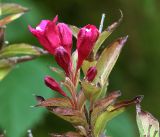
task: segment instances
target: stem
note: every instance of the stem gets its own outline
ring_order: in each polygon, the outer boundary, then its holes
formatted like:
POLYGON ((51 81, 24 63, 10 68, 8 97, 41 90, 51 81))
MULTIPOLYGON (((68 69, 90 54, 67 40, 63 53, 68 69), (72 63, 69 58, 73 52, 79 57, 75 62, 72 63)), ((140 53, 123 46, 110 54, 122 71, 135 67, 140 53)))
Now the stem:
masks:
MULTIPOLYGON (((74 104, 74 108, 77 108, 77 98, 76 97, 75 91, 73 86, 75 85, 69 86, 68 83, 65 83, 65 82, 63 84, 68 90, 70 92, 72 99, 69 98, 70 99, 72 105, 74 104)), ((69 83, 72 84, 72 83, 69 83)), ((71 81, 70 81, 71 82, 71 81)))
POLYGON ((103 27, 105 16, 104 12, 102 15, 100 24, 99 29, 100 34, 101 33, 103 28, 103 27))

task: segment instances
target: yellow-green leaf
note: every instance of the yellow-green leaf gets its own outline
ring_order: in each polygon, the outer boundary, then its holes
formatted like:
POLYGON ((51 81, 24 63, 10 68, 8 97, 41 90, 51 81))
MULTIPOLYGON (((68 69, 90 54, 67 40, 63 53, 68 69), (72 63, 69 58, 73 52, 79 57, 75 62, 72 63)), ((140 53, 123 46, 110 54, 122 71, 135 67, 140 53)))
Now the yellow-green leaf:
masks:
POLYGON ((38 56, 42 54, 45 54, 46 52, 40 48, 34 46, 28 45, 30 44, 21 43, 19 44, 14 44, 7 46, 0 51, 0 58, 5 58, 17 56, 22 55, 29 55, 38 56))
POLYGON ((123 18, 123 15, 121 11, 120 10, 121 15, 120 19, 116 22, 115 22, 112 24, 105 30, 101 33, 98 39, 95 44, 94 48, 93 49, 94 57, 95 57, 98 50, 102 44, 106 39, 107 37, 108 39, 108 37, 119 25, 123 18))
POLYGON ((0 78, 1 76, 0 80, 2 80, 10 71, 15 64, 31 60, 35 57, 29 56, 22 56, 20 57, 13 57, 4 59, 0 59, 0 78))
POLYGON ((20 13, 16 14, 10 15, 0 20, 0 27, 5 25, 9 23, 23 15, 23 13, 20 13))
POLYGON ((124 112, 125 109, 124 108, 120 108, 120 109, 113 111, 108 111, 108 110, 104 112, 98 117, 94 126, 94 135, 95 137, 99 137, 103 132, 105 128, 108 121, 109 121, 121 113, 124 112))
MULTIPOLYGON (((92 121, 93 125, 92 125, 94 128, 94 133, 95 137, 100 137, 98 136, 102 134, 107 123, 107 122, 116 116, 124 111, 126 107, 131 106, 129 105, 140 103, 142 101, 143 97, 144 96, 140 95, 138 96, 137 96, 130 100, 120 101, 122 102, 117 103, 113 104, 115 103, 110 104, 105 110, 105 111, 100 114, 96 120, 96 122, 92 121)), ((110 98, 116 98, 116 97, 120 95, 118 94, 113 94, 115 95, 111 95, 110 98)), ((111 101, 110 103, 114 101, 112 99, 109 101, 111 101)), ((100 100, 100 104, 102 104, 104 100, 101 102, 100 100)), ((106 105, 108 105, 107 102, 106 105)))
POLYGON ((158 120, 152 116, 153 115, 148 112, 144 112, 146 111, 141 110, 141 107, 138 103, 136 107, 137 109, 136 108, 137 112, 137 124, 139 129, 140 135, 140 137, 145 137, 143 136, 152 137, 159 137, 160 133, 159 124, 158 120))
POLYGON ((4 4, 0 4, 0 10, 1 8, 0 13, 1 20, 0 18, 0 26, 3 26, 9 23, 18 18, 25 13, 28 9, 17 4, 13 4, 5 3, 4 4))
POLYGON ((96 99, 98 96, 101 90, 101 86, 99 84, 95 84, 87 81, 88 80, 83 80, 81 83, 82 88, 85 95, 87 99, 96 99))
POLYGON ((106 110, 108 106, 112 104, 112 103, 116 101, 116 100, 121 94, 121 92, 119 91, 115 91, 113 92, 112 92, 106 97, 95 102, 94 105, 93 110, 91 115, 91 119, 93 120, 91 120, 93 125, 94 125, 95 121, 100 114, 106 110))
POLYGON ((124 38, 120 38, 111 44, 111 45, 104 49, 104 50, 100 56, 97 62, 96 66, 97 70, 97 74, 94 80, 95 83, 99 82, 103 85, 105 85, 105 82, 107 82, 108 77, 115 64, 117 60, 121 50, 123 46, 127 40, 127 37, 122 37, 124 38))
POLYGON ((0 68, 0 81, 11 71, 12 67, 11 66, 7 66, 9 67, 0 68))
POLYGON ((72 31, 73 36, 74 36, 76 39, 79 31, 79 28, 73 25, 69 25, 69 26, 72 31))
POLYGON ((10 72, 14 65, 14 63, 10 61, 5 59, 1 59, 0 62, 0 80, 1 80, 10 72))
POLYGON ((22 13, 28 11, 28 9, 20 5, 12 3, 4 3, 2 4, 1 2, 0 7, 1 11, 0 12, 0 16, 9 14, 13 14, 22 13))
POLYGON ((72 60, 74 72, 76 71, 77 61, 78 57, 78 53, 77 50, 73 52, 72 55, 72 60))

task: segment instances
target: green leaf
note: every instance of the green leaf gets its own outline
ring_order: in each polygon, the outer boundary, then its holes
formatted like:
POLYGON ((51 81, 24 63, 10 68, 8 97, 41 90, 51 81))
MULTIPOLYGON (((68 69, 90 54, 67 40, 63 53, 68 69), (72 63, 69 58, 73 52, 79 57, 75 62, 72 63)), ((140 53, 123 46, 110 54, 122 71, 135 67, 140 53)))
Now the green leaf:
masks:
POLYGON ((121 92, 119 91, 114 91, 116 92, 111 92, 108 96, 95 102, 94 105, 93 110, 91 116, 92 125, 94 125, 95 122, 98 116, 107 109, 107 107, 115 102, 117 98, 121 95, 121 92))
MULTIPOLYGON (((99 135, 103 134, 105 127, 109 120, 110 120, 116 116, 124 111, 126 107, 131 106, 129 105, 140 103, 142 101, 143 97, 144 96, 141 95, 137 96, 134 98, 130 100, 121 101, 121 102, 113 104, 113 102, 112 104, 108 106, 107 107, 104 112, 101 113, 97 118, 95 123, 91 122, 95 125, 91 125, 94 127, 94 133, 95 137, 99 137, 99 135)), ((110 98, 114 98, 113 99, 117 97, 120 94, 112 94, 114 95, 110 95, 110 98)), ((105 101, 104 99, 102 102, 100 100, 100 104, 104 102, 103 101, 105 101)), ((108 102, 111 103, 112 102, 112 99, 110 100, 111 102, 108 102)), ((108 104, 109 103, 106 103, 107 106, 108 104)))
POLYGON ((0 62, 0 81, 10 72, 14 65, 15 64, 5 59, 1 59, 0 62))
POLYGON ((137 124, 139 129, 140 135, 140 137, 145 137, 143 136, 152 137, 159 137, 160 133, 159 124, 158 120, 152 116, 153 115, 148 112, 144 112, 146 111, 141 110, 141 108, 140 104, 138 104, 136 105, 137 115, 137 124))
POLYGON ((49 58, 48 58, 44 60, 40 59, 25 63, 24 63, 20 65, 12 71, 11 72, 4 80, 0 82, 0 105, 1 103, 0 112, 0 127, 7 131, 7 137, 21 137, 25 135, 28 129, 31 129, 34 124, 37 123, 42 120, 42 118, 45 109, 41 108, 29 108, 36 103, 33 95, 31 94, 41 94, 48 98, 52 93, 52 97, 54 93, 45 86, 43 82, 43 79, 45 75, 49 75, 50 69, 49 71, 48 67, 51 62, 49 63, 49 58))
POLYGON ((9 23, 23 15, 27 10, 28 9, 17 4, 10 4, 6 3, 8 4, 0 4, 0 10, 1 8, 0 15, 1 17, 0 22, 0 26, 3 26, 9 23))
POLYGON ((104 49, 104 50, 100 56, 98 60, 96 65, 97 71, 98 72, 94 80, 95 83, 100 82, 104 86, 107 81, 108 77, 115 64, 117 60, 121 50, 123 46, 127 40, 127 37, 122 37, 124 38, 120 38, 111 44, 111 45, 104 49))
POLYGON ((72 60, 74 72, 76 71, 77 61, 78 57, 78 53, 77 50, 73 52, 72 55, 72 60))
POLYGON ((40 56, 41 55, 46 53, 45 51, 40 48, 34 46, 28 45, 30 44, 21 43, 19 44, 14 44, 4 47, 0 52, 0 58, 5 58, 17 56, 24 55, 40 56))
POLYGON ((4 48, 0 51, 0 80, 2 80, 10 71, 17 63, 19 63, 31 60, 33 59, 37 56, 39 56, 43 54, 47 54, 45 53, 47 52, 37 47, 32 46, 28 44, 13 44, 4 48), (6 59, 3 59, 4 58, 6 59))
POLYGON ((97 52, 98 51, 100 47, 106 39, 107 37, 108 39, 108 37, 119 25, 123 18, 123 15, 121 9, 120 11, 121 15, 120 19, 116 22, 115 22, 112 24, 105 30, 101 33, 98 39, 95 44, 94 49, 93 47, 94 58, 96 56, 97 52))
POLYGON ((0 20, 0 26, 3 26, 15 20, 23 15, 25 13, 20 13, 16 14, 10 15, 0 20))
POLYGON ((69 26, 72 31, 73 36, 76 38, 77 38, 78 33, 80 29, 77 27, 73 25, 69 25, 69 26))
POLYGON ((1 76, 0 80, 2 80, 10 71, 17 63, 20 63, 31 60, 35 57, 29 56, 22 56, 20 57, 13 57, 5 59, 0 59, 0 78, 1 76))
POLYGON ((94 129, 94 133, 95 137, 99 137, 103 132, 108 121, 109 121, 121 113, 124 112, 124 108, 120 108, 122 109, 119 109, 115 111, 106 111, 101 114, 96 121, 94 129))
POLYGON ((97 98, 101 90, 101 86, 99 84, 95 84, 87 81, 88 80, 83 80, 81 83, 82 88, 85 95, 87 99, 93 100, 97 98))
POLYGON ((12 3, 4 3, 2 4, 1 2, 0 7, 1 11, 0 16, 9 14, 13 14, 22 13, 28 11, 28 9, 24 7, 23 7, 20 5, 12 3))
POLYGON ((12 69, 13 68, 9 66, 7 67, 0 68, 0 82, 12 69))

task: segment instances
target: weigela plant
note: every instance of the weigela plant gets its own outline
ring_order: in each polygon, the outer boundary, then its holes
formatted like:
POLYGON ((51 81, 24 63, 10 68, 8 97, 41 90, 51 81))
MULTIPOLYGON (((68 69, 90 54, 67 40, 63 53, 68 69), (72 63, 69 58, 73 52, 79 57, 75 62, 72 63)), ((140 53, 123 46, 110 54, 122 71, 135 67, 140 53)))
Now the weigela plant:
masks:
MULTIPOLYGON (((59 74, 63 79, 62 81, 58 82, 53 78, 47 75, 44 79, 46 86, 62 95, 62 97, 45 99, 40 96, 36 96, 38 103, 36 106, 41 106, 45 107, 50 111, 61 118, 71 123, 75 127, 76 131, 74 132, 70 131, 66 133, 62 134, 51 134, 52 137, 106 137, 104 131, 105 127, 109 120, 113 118, 124 111, 126 107, 132 104, 139 106, 143 96, 138 96, 130 100, 128 100, 117 102, 117 98, 122 95, 120 91, 116 91, 109 93, 107 91, 108 81, 109 75, 112 69, 115 64, 120 53, 123 47, 127 40, 128 36, 119 38, 112 43, 108 46, 99 54, 99 50, 102 44, 105 40, 119 24, 122 20, 122 16, 119 21, 114 23, 102 32, 100 27, 99 31, 96 26, 89 24, 81 28, 80 29, 74 26, 70 25, 70 26, 64 23, 58 22, 58 15, 52 20, 42 20, 39 25, 35 28, 29 27, 30 32, 35 36, 43 47, 53 56, 57 63, 62 69, 56 68, 52 68, 55 72, 59 74), (72 37, 73 35, 77 40, 76 45, 76 49, 74 52, 72 48, 73 44, 72 37), (84 78, 80 78, 82 72, 83 74, 84 78), (65 87, 66 91, 63 87, 65 87)), ((155 137, 159 134, 159 129, 154 129, 155 137)), ((140 109, 137 109, 137 118, 141 113, 140 109)))

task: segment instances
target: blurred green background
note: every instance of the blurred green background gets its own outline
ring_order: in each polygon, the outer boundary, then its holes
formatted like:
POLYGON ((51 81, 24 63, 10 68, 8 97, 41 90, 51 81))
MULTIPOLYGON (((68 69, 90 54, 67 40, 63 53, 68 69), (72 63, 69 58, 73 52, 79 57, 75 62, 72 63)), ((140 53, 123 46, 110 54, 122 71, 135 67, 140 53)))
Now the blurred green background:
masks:
MULTIPOLYGON (((119 9, 123 10, 124 17, 123 21, 119 27, 112 34, 107 40, 104 45, 105 46, 118 37, 128 35, 130 36, 115 67, 110 76, 110 82, 109 91, 120 89, 123 95, 120 99, 124 99, 131 98, 142 93, 145 97, 142 103, 143 108, 151 113, 160 120, 160 106, 159 108, 160 100, 160 0, 80 0, 4 0, 1 2, 11 2, 17 3, 29 8, 29 12, 19 19, 9 24, 6 30, 6 40, 12 43, 26 42, 38 46, 40 46, 36 39, 29 32, 27 27, 28 25, 35 26, 43 19, 52 19, 55 15, 59 14, 59 20, 71 24, 73 24, 79 27, 89 24, 95 24, 98 28, 102 12, 106 13, 105 26, 106 27, 114 21, 118 20, 120 16, 119 9)), ((48 74, 58 79, 58 76, 54 74, 49 70, 48 66, 56 66, 52 56, 46 56, 35 60, 18 65, 0 84, 0 128, 7 131, 9 137, 21 137, 26 136, 27 130, 31 129, 35 137, 45 137, 49 136, 49 133, 60 131, 60 132, 74 129, 68 123, 45 111, 44 108, 29 108, 36 103, 32 94, 37 94, 46 97, 54 96, 54 93, 43 84, 43 77, 48 74)), ((138 130, 136 125, 135 112, 135 106, 129 108, 126 112, 117 117, 108 124, 106 132, 113 137, 138 137, 138 130)))

